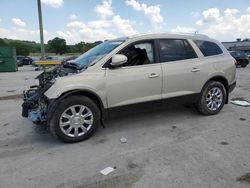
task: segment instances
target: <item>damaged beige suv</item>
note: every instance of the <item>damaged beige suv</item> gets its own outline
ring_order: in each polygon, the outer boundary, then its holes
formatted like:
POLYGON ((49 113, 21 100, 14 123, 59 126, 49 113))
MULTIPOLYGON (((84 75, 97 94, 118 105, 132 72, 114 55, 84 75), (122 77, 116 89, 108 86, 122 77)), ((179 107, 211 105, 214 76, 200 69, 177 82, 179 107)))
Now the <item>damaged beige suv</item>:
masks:
POLYGON ((206 36, 197 34, 191 35, 163 34, 148 34, 106 41, 85 53, 78 58, 48 71, 48 70, 38 76, 39 84, 24 92, 23 117, 27 117, 37 124, 45 124, 50 126, 51 133, 60 139, 65 142, 76 142, 84 140, 90 137, 96 130, 99 125, 102 124, 104 119, 110 115, 111 110, 129 106, 156 102, 160 102, 161 105, 167 105, 166 100, 170 101, 176 99, 188 99, 188 102, 195 104, 200 113, 206 115, 213 115, 218 113, 228 101, 228 95, 235 88, 236 82, 235 76, 236 70, 235 65, 235 61, 221 43, 206 36))

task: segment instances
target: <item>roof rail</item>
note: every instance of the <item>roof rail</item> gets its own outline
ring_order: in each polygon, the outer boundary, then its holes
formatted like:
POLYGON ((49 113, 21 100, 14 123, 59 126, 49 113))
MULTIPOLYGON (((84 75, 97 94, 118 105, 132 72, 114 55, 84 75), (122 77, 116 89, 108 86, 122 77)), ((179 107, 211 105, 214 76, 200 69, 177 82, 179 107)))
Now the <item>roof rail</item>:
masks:
POLYGON ((190 35, 193 36, 198 36, 206 38, 209 38, 207 35, 203 34, 196 33, 199 31, 195 31, 194 33, 182 33, 182 32, 178 34, 190 35))
POLYGON ((181 35, 187 35, 195 37, 200 37, 204 39, 210 39, 210 37, 204 34, 198 34, 197 31, 193 33, 176 32, 171 32, 155 33, 142 33, 129 36, 126 38, 132 38, 142 36, 148 35, 163 34, 176 35, 174 34, 181 35))

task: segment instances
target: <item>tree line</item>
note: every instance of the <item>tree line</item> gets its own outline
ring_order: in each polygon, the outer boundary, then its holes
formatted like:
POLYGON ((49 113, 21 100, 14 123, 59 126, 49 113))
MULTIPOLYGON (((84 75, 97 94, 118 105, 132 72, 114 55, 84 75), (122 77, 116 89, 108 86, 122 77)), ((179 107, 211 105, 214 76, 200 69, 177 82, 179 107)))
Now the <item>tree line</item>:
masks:
MULTIPOLYGON (((73 45, 67 45, 66 40, 58 37, 56 37, 53 39, 48 41, 48 44, 45 44, 45 49, 46 53, 53 53, 63 55, 61 54, 72 53, 76 53, 81 54, 85 52, 99 44, 103 42, 101 41, 97 41, 92 43, 88 43, 84 42, 83 41, 73 45)), ((0 46, 12 46, 16 48, 16 54, 18 55, 27 56, 31 54, 29 53, 40 53, 40 43, 37 43, 33 41, 16 40, 4 38, 5 39, 0 38, 0 46)))

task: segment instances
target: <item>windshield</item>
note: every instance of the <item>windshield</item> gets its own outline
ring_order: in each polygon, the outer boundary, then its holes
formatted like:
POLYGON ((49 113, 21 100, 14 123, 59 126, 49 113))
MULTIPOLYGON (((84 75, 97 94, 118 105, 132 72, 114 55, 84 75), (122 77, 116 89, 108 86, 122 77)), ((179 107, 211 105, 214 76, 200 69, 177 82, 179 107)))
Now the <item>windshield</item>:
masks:
POLYGON ((245 53, 240 51, 238 51, 237 53, 236 51, 236 56, 245 56, 245 53))
POLYGON ((74 60, 73 59, 73 63, 77 64, 80 67, 86 67, 90 65, 92 65, 109 53, 114 49, 124 42, 124 40, 117 40, 115 41, 107 41, 102 43, 88 51, 80 56, 74 60))
POLYGON ((237 57, 241 56, 245 56, 246 54, 244 52, 240 51, 235 51, 237 52, 231 52, 231 55, 237 57))

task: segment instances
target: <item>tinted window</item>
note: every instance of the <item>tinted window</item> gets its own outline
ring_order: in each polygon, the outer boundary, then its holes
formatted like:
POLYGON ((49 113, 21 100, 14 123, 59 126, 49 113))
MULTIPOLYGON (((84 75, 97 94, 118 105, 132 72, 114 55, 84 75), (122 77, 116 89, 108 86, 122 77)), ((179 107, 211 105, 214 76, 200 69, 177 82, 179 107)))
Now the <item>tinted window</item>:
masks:
POLYGON ((193 49, 190 45, 186 40, 176 39, 167 39, 163 40, 160 40, 159 43, 161 59, 161 62, 166 62, 182 60, 188 59, 197 58, 197 56, 193 49))
POLYGON ((138 43, 127 47, 120 52, 120 54, 122 54, 128 57, 128 61, 122 66, 133 66, 144 65, 154 63, 154 55, 153 46, 151 42, 144 42, 142 43, 138 43))
POLYGON ((206 56, 211 56, 216 55, 224 53, 223 52, 220 47, 216 44, 212 42, 206 41, 196 40, 194 41, 199 48, 205 57, 206 56))
POLYGON ((186 59, 197 58, 197 56, 194 50, 189 43, 185 40, 183 40, 185 46, 186 54, 186 59))

